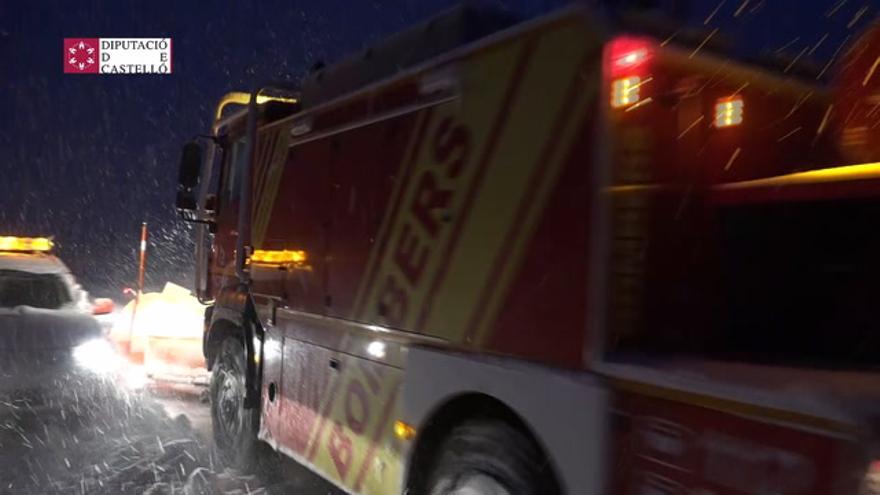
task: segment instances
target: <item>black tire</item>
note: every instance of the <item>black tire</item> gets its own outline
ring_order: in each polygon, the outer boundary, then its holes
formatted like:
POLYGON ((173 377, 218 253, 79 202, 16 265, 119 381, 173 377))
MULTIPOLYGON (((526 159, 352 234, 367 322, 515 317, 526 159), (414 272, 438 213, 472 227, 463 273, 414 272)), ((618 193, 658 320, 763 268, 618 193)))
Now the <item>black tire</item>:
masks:
POLYGON ((483 495, 558 495, 559 491, 547 459, 535 443, 520 430, 505 422, 492 420, 468 421, 455 427, 443 443, 429 475, 425 494, 430 495, 453 495, 457 493, 479 493, 483 495), (466 492, 465 486, 471 490, 466 492))
POLYGON ((246 353, 240 341, 234 337, 228 337, 221 343, 212 372, 210 386, 211 417, 215 449, 218 457, 224 466, 246 472, 254 471, 257 466, 261 443, 257 438, 259 426, 259 408, 246 409, 244 405, 246 392, 245 385, 246 353))

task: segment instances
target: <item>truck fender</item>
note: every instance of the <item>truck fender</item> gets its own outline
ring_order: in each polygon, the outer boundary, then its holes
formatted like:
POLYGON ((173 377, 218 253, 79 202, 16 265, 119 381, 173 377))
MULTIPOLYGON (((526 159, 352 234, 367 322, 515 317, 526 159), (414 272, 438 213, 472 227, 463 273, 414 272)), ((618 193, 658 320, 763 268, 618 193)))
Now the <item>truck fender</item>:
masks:
MULTIPOLYGON (((417 432, 415 448, 408 454, 419 452, 418 439, 432 427, 436 411, 444 409, 443 404, 461 397, 481 397, 507 410, 522 423, 548 457, 563 493, 583 495, 598 495, 604 492, 608 427, 609 393, 601 379, 587 372, 555 369, 539 365, 491 356, 467 354, 448 350, 414 346, 408 352, 400 415, 403 422, 414 426, 417 432)), ((418 478, 416 471, 425 469, 425 465, 414 465, 410 457, 405 468, 404 482, 418 478)))
POLYGON ((260 396, 260 378, 262 374, 262 365, 260 357, 262 337, 262 328, 258 320, 252 298, 246 287, 240 286, 222 291, 218 296, 209 316, 206 310, 206 320, 210 317, 203 339, 203 349, 208 369, 211 370, 219 347, 223 340, 230 336, 237 336, 245 347, 247 368, 245 377, 247 392, 245 403, 245 408, 258 407, 260 396))

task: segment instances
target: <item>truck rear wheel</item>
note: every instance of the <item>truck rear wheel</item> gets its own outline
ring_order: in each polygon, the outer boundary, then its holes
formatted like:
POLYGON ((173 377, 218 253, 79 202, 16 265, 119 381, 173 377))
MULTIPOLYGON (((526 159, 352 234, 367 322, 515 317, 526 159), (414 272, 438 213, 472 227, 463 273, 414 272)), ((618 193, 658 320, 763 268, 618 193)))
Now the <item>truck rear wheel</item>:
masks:
POLYGON ((455 428, 441 446, 440 453, 429 475, 426 493, 430 495, 555 495, 559 492, 547 460, 535 443, 520 430, 504 422, 488 420, 466 422, 455 428))
POLYGON ((210 385, 210 391, 212 426, 214 441, 218 457, 225 466, 244 471, 251 471, 256 467, 259 443, 257 436, 259 425, 259 409, 255 408, 248 409, 244 407, 246 392, 245 384, 246 354, 241 342, 236 337, 227 337, 221 344, 213 369, 210 385))

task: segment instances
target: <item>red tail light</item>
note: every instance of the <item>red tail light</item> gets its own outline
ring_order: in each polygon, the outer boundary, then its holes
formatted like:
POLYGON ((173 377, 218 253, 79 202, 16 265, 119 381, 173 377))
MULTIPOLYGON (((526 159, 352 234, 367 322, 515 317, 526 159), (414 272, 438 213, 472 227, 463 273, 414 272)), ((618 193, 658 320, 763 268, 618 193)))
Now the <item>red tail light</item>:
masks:
POLYGON ((649 39, 627 36, 621 36, 609 42, 606 49, 606 73, 611 79, 623 77, 643 75, 652 56, 653 46, 649 39))
POLYGON ((650 101, 650 98, 643 98, 642 85, 651 80, 648 70, 650 60, 653 54, 653 45, 650 40, 631 36, 621 36, 612 40, 606 45, 605 54, 605 71, 606 80, 610 82, 610 102, 612 107, 616 109, 623 109, 637 105, 641 100, 650 101))

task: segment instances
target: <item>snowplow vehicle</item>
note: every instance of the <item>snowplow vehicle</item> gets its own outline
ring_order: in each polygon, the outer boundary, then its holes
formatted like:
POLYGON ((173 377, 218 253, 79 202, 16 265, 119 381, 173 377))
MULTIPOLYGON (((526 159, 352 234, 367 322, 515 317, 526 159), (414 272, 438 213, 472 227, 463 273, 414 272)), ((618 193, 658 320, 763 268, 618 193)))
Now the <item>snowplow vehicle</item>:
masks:
POLYGON ((213 436, 225 463, 245 469, 257 462, 260 442, 288 455, 351 494, 471 494, 875 494, 880 443, 880 355, 870 296, 878 289, 879 165, 847 161, 839 146, 843 117, 832 111, 835 93, 776 70, 732 59, 705 43, 689 43, 648 24, 572 8, 522 23, 494 11, 463 7, 409 29, 340 63, 317 68, 296 85, 268 85, 221 99, 210 137, 184 145, 176 205, 183 219, 198 223, 196 294, 206 305, 203 350, 211 375, 213 436))
POLYGON ((119 350, 133 364, 141 367, 145 378, 164 383, 205 386, 209 382, 202 349, 202 326, 204 306, 186 289, 168 281, 161 292, 146 292, 132 299, 119 313, 111 330, 109 336, 119 350))

